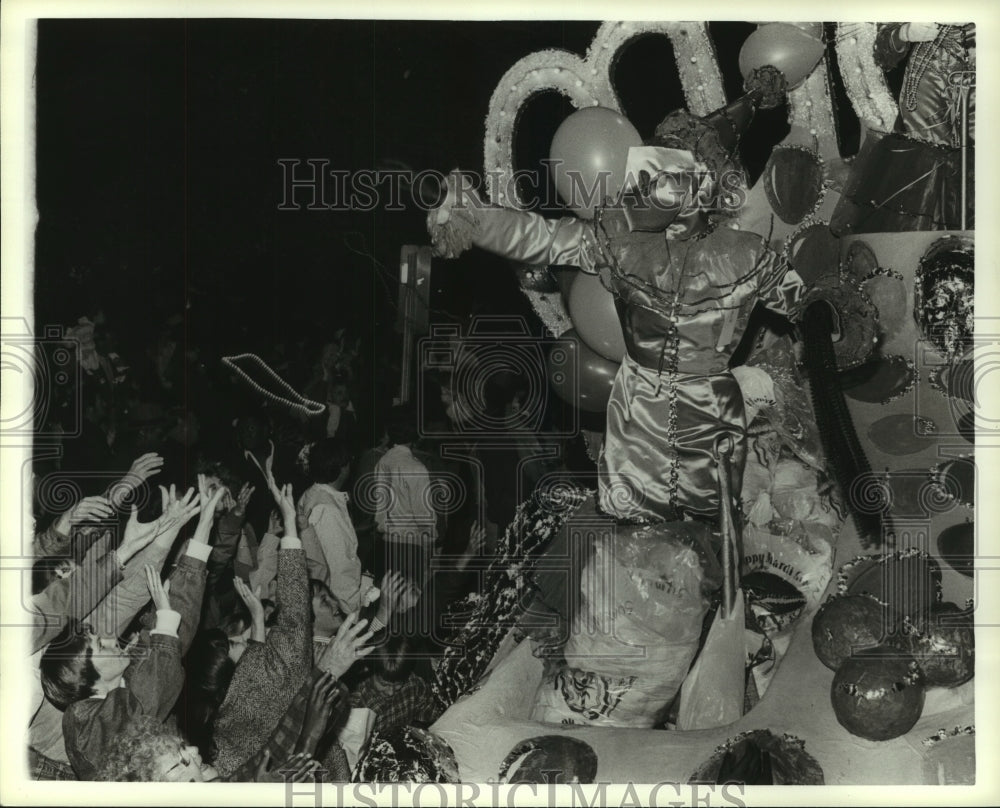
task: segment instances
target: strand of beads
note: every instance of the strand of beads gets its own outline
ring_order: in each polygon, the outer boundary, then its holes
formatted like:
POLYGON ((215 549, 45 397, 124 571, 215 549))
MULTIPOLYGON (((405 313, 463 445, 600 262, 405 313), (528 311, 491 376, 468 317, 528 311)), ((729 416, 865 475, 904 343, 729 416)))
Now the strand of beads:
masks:
POLYGON ((323 413, 326 408, 324 404, 306 398, 296 391, 258 356, 251 353, 246 353, 222 358, 222 362, 239 376, 256 392, 268 400, 291 409, 296 412, 307 415, 318 415, 323 413), (287 395, 279 395, 261 385, 236 363, 246 361, 258 366, 275 385, 287 395))

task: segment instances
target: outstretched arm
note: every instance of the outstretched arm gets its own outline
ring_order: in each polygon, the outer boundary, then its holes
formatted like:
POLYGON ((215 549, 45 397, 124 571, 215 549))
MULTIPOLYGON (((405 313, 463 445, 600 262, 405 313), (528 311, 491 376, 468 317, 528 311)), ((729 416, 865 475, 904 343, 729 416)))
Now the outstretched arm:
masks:
POLYGON ((597 249, 587 223, 573 217, 547 219, 535 213, 485 204, 471 187, 469 181, 457 172, 452 172, 447 179, 447 195, 443 203, 428 214, 428 227, 436 256, 455 258, 472 245, 522 263, 539 266, 554 265, 576 266, 587 271, 595 271, 597 249))

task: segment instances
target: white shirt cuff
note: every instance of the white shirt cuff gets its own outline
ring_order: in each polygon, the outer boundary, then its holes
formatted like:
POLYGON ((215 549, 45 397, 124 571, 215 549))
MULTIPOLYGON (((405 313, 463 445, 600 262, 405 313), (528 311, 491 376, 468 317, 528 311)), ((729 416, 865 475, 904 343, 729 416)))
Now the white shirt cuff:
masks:
POLYGON ((180 613, 171 609, 158 609, 155 628, 149 633, 154 634, 162 634, 176 637, 181 619, 180 613))
POLYGON ((211 545, 202 542, 191 540, 187 546, 186 555, 190 556, 200 561, 207 563, 211 553, 212 549, 211 545))
POLYGON ((280 539, 280 550, 297 550, 302 549, 302 542, 298 537, 292 536, 285 536, 280 539))

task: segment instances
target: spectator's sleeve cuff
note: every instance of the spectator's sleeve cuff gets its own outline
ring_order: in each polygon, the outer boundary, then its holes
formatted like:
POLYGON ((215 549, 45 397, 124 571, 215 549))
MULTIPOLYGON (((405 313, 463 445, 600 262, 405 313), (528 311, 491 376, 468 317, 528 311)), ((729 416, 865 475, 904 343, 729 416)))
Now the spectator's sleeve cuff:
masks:
POLYGON ((212 550, 212 546, 202 542, 191 540, 187 546, 186 555, 190 556, 202 562, 207 563, 212 550))
POLYGON ((385 625, 377 616, 373 617, 369 626, 369 630, 376 632, 386 627, 385 625))
POLYGON ((280 550, 298 550, 302 549, 302 541, 298 537, 292 536, 285 536, 280 539, 280 550))
POLYGON ((181 618, 180 612, 170 609, 158 609, 156 613, 157 618, 155 628, 149 633, 154 634, 162 634, 177 637, 181 618))

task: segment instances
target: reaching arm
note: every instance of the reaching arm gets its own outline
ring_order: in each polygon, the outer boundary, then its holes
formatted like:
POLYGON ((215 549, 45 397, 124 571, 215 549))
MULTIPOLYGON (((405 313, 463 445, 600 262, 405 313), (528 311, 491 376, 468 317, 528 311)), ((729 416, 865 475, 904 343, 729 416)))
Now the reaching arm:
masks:
POLYGON ((104 495, 114 508, 120 508, 134 491, 142 486, 151 477, 159 473, 163 465, 163 458, 155 453, 146 453, 137 458, 122 478, 111 485, 107 490, 104 495))
POLYGON ((547 219, 535 213, 485 204, 456 171, 451 173, 447 181, 447 196, 442 205, 428 214, 428 226, 436 256, 454 258, 473 245, 513 260, 536 266, 559 265, 577 266, 587 271, 595 271, 596 251, 592 233, 586 223, 573 217, 565 217, 557 220, 547 219))
POLYGON ((277 598, 278 618, 275 625, 267 636, 265 647, 266 664, 276 670, 291 671, 301 668, 307 670, 312 664, 311 624, 309 615, 310 601, 305 552, 297 536, 295 504, 290 483, 279 490, 273 478, 269 475, 268 482, 284 520, 284 535, 280 541, 277 580, 277 598))
POLYGON ((173 488, 169 491, 161 486, 162 514, 155 524, 155 537, 151 543, 126 563, 121 581, 96 608, 89 617, 90 622, 97 632, 117 636, 122 633, 134 617, 145 607, 150 597, 144 569, 149 565, 158 572, 162 570, 164 562, 180 531, 187 522, 200 511, 200 506, 191 489, 183 499, 178 499, 173 488))
POLYGON ((114 509, 104 496, 91 496, 81 500, 55 520, 49 528, 35 535, 32 550, 36 558, 47 556, 67 557, 71 555, 73 530, 79 524, 90 521, 110 520, 114 515, 114 509))
POLYGON ((34 621, 31 653, 35 653, 51 641, 62 629, 67 618, 80 620, 87 616, 109 592, 121 578, 121 567, 116 551, 104 553, 98 561, 89 555, 68 577, 54 581, 41 593, 33 597, 34 621))

